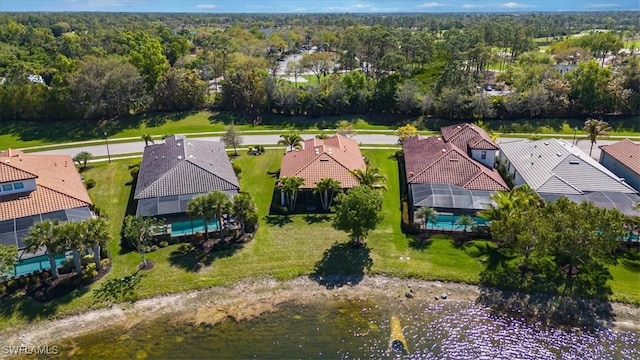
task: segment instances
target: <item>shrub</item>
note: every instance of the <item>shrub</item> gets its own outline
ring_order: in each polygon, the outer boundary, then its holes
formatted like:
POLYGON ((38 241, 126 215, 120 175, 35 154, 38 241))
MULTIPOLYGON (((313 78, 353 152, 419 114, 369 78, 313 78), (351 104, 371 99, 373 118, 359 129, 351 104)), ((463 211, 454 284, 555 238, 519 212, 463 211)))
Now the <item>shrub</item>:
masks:
POLYGON ((233 162, 235 163, 232 163, 232 167, 236 176, 238 176, 241 172, 242 171, 240 167, 237 163, 233 162))
POLYGON ((85 185, 87 189, 91 189, 91 188, 95 187, 96 183, 97 182, 93 179, 88 179, 85 181, 85 185))
POLYGON ((151 251, 156 251, 160 248, 156 245, 152 245, 151 247, 151 251))
POLYGON ((145 253, 147 253, 151 252, 151 248, 150 246, 146 246, 144 249, 145 253))
POLYGON ((5 292, 7 289, 7 288, 4 284, 0 284, 0 294, 5 293, 5 292))
POLYGON ((407 201, 402 201, 402 211, 401 230, 406 234, 413 235, 418 233, 420 228, 418 224, 414 222, 410 222, 409 215, 409 206, 407 201))
POLYGON ((163 248, 168 246, 170 244, 166 241, 161 241, 159 244, 159 246, 163 248))
POLYGON ((13 291, 17 289, 18 288, 18 284, 17 280, 14 279, 7 281, 6 286, 8 291, 13 291))
POLYGON ((90 263, 85 267, 85 271, 83 275, 82 276, 82 280, 88 280, 93 278, 97 276, 98 274, 98 272, 96 268, 95 263, 90 263))
POLYGON ((249 212, 246 216, 245 223, 245 231, 248 232, 253 232, 256 230, 256 226, 258 222, 258 213, 255 211, 251 211, 253 212, 249 212))
POLYGON ((109 264, 109 259, 107 258, 103 258, 105 259, 101 259, 100 263, 102 268, 104 268, 108 266, 109 264))

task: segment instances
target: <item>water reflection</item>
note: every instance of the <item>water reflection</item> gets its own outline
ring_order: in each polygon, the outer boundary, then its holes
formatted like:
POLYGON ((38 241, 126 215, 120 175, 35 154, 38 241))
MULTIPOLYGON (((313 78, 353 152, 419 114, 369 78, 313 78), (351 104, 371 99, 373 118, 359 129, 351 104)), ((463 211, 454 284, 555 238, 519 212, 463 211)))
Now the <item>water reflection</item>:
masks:
POLYGON ((263 359, 316 358, 334 359, 373 358, 377 359, 398 358, 397 354, 388 352, 390 337, 391 315, 395 313, 402 323, 403 333, 411 353, 402 358, 428 359, 640 359, 640 335, 632 332, 615 332, 604 329, 595 331, 546 329, 539 324, 528 324, 521 319, 495 316, 487 309, 473 303, 412 301, 400 302, 395 299, 382 299, 375 301, 327 301, 310 304, 284 303, 276 310, 247 321, 226 320, 214 326, 195 326, 175 321, 175 316, 142 323, 130 329, 115 328, 83 336, 64 343, 60 357, 91 358, 208 358, 238 359, 257 358, 263 359))

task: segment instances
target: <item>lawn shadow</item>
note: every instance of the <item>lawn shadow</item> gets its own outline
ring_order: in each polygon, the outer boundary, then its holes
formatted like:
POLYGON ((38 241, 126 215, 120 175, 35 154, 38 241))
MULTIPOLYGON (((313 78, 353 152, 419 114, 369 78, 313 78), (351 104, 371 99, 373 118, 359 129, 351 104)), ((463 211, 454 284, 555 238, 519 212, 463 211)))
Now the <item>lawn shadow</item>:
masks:
POLYGON ((353 243, 335 243, 323 253, 323 257, 315 265, 314 272, 308 277, 328 289, 357 284, 364 278, 365 271, 369 271, 373 264, 373 260, 370 256, 370 249, 365 246, 360 246, 356 247, 353 243))
POLYGON ((630 249, 625 251, 622 255, 619 256, 618 261, 620 263, 628 270, 636 273, 640 273, 640 250, 634 249, 630 249))
MULTIPOLYGON (((41 319, 47 318, 56 314, 58 307, 71 302, 77 298, 81 297, 89 291, 89 286, 85 285, 77 288, 77 285, 70 284, 69 287, 75 288, 64 295, 45 302, 37 301, 25 293, 21 292, 5 296, 0 299, 0 319, 9 319, 16 314, 18 318, 25 319, 30 322, 41 319)), ((65 286, 58 283, 56 291, 62 292, 66 292, 65 286)))
POLYGON ((146 275, 137 271, 132 274, 121 278, 115 278, 109 279, 102 283, 101 286, 93 291, 94 298, 101 301, 112 302, 130 299, 132 298, 141 281, 146 275))
POLYGON ((433 240, 429 234, 421 232, 420 234, 410 236, 410 239, 408 245, 412 248, 416 250, 423 251, 427 250, 433 243, 433 240))
POLYGON ((277 226, 282 227, 292 222, 292 218, 288 215, 266 215, 264 218, 267 224, 271 226, 277 226))
POLYGON ((172 265, 187 271, 196 272, 200 271, 202 268, 210 266, 215 260, 232 256, 235 252, 243 247, 242 243, 219 241, 213 246, 205 250, 199 249, 190 244, 181 244, 169 254, 169 263, 172 265))
POLYGON ((331 220, 327 213, 323 213, 319 214, 306 214, 304 218, 307 223, 307 224, 311 225, 312 224, 326 222, 331 220))
POLYGON ((277 171, 267 171, 267 174, 272 178, 276 178, 276 179, 280 177, 280 170, 275 170, 277 171))

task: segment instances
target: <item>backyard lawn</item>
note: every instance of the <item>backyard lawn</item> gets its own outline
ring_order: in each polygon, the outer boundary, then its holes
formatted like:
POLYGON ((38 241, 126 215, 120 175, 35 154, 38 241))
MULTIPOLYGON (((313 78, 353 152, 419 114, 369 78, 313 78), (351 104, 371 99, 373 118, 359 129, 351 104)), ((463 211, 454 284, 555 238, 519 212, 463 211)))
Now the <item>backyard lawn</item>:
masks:
MULTIPOLYGON (((368 248, 356 253, 344 245, 349 239, 347 234, 332 229, 330 215, 269 215, 269 209, 282 155, 282 150, 269 150, 261 156, 242 155, 233 161, 241 166, 240 182, 242 190, 252 194, 260 215, 260 227, 255 238, 241 249, 213 252, 203 258, 183 244, 171 245, 148 254, 147 258, 156 264, 152 270, 138 273, 130 294, 110 301, 128 301, 156 295, 229 284, 249 278, 274 278, 284 280, 310 275, 376 274, 424 279, 476 283, 485 265, 487 243, 479 239, 462 246, 457 246, 446 236, 436 236, 423 243, 407 238, 400 230, 400 209, 398 168, 392 150, 362 150, 372 166, 378 166, 388 179, 384 199, 385 218, 367 239, 368 248), (201 269, 195 265, 199 262, 205 264, 201 269)), ((66 315, 108 305, 109 301, 97 296, 108 286, 135 273, 141 258, 136 252, 121 253, 119 245, 120 229, 132 191, 129 165, 135 164, 138 160, 122 160, 97 164, 83 174, 87 178, 96 179, 97 185, 89 191, 95 203, 111 223, 112 240, 108 247, 113 263, 111 273, 95 283, 43 306, 22 295, 0 300, 0 329, 42 317, 66 315)), ((614 299, 640 303, 640 292, 636 286, 640 259, 633 258, 612 268, 614 299)))

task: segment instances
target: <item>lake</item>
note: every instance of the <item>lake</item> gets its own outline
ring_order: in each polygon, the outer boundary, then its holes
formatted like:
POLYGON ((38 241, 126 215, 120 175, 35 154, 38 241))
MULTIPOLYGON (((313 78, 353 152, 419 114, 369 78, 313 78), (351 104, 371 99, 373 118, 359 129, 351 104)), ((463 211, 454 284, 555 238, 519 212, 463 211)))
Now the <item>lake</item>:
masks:
POLYGON ((522 319, 493 315, 489 309, 471 302, 416 299, 400 302, 396 299, 382 298, 374 300, 325 300, 302 304, 293 301, 280 304, 273 310, 247 320, 236 321, 230 317, 214 325, 196 325, 183 321, 184 317, 177 313, 142 322, 129 328, 115 326, 65 341, 60 344, 58 358, 110 359, 198 359, 288 359, 292 358, 333 359, 373 358, 460 359, 640 359, 640 334, 628 331, 615 332, 609 329, 589 330, 576 328, 563 330, 528 323, 522 319), (392 315, 399 319, 409 352, 404 356, 389 351, 391 320, 392 315))

